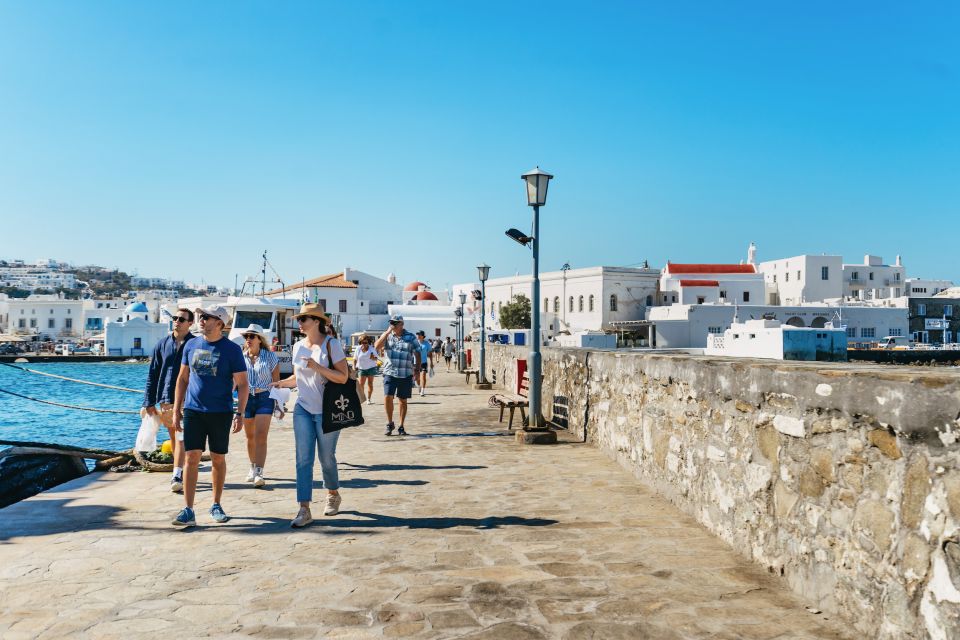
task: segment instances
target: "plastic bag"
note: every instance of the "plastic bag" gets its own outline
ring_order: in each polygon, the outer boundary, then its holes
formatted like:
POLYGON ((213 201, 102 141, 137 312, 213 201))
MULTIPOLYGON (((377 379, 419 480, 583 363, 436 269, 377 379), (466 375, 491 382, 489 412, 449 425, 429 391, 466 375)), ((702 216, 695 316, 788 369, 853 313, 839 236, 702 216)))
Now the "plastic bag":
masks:
POLYGON ((433 366, 429 367, 429 372, 428 374, 430 378, 433 378, 434 376, 435 371, 433 366))
POLYGON ((143 418, 137 435, 135 449, 142 452, 153 452, 157 447, 157 441, 156 437, 161 424, 158 416, 146 414, 143 418))

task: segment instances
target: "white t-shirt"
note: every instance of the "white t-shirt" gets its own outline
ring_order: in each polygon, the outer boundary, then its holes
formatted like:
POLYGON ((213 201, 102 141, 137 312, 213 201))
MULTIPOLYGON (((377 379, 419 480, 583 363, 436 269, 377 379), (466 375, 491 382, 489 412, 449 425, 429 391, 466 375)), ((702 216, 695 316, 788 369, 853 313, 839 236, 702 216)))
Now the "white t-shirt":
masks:
POLYGON ((327 337, 322 345, 311 348, 307 347, 304 339, 295 343, 292 349, 292 356, 298 392, 298 398, 297 403, 310 413, 317 415, 322 414, 324 389, 327 379, 319 373, 309 368, 303 364, 303 357, 309 357, 321 365, 332 369, 339 362, 345 359, 345 354, 338 340, 327 337), (329 341, 330 351, 333 362, 328 361, 326 341, 329 341))
POLYGON ((377 366, 376 362, 378 355, 376 351, 371 345, 367 351, 363 351, 362 347, 358 346, 355 352, 355 364, 357 369, 363 370, 373 368, 377 366))

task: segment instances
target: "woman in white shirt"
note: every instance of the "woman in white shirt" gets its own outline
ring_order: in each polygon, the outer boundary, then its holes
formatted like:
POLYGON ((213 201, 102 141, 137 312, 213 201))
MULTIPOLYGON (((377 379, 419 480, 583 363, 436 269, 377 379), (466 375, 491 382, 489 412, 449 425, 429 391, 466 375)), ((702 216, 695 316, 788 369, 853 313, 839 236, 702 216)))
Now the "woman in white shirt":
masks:
POLYGON ((279 360, 276 354, 268 348, 268 341, 262 327, 252 323, 243 333, 244 342, 243 351, 250 388, 250 392, 243 421, 250 467, 246 480, 258 488, 265 486, 264 469, 267 452, 267 442, 275 401, 270 397, 269 388, 272 383, 279 381, 279 360))
POLYGON ((367 404, 373 405, 372 395, 373 387, 373 380, 378 371, 378 366, 377 361, 378 355, 372 344, 372 337, 364 335, 361 339, 354 357, 354 365, 358 373, 358 387, 362 394, 365 383, 367 388, 366 390, 367 404))
POLYGON ((321 304, 304 304, 295 318, 305 338, 295 344, 292 351, 294 375, 272 385, 289 388, 297 387, 298 395, 293 417, 296 454, 296 472, 297 500, 301 508, 290 526, 295 528, 304 527, 312 522, 310 507, 312 497, 314 454, 319 458, 324 485, 328 493, 324 515, 338 515, 341 502, 336 456, 336 447, 340 432, 323 433, 322 426, 323 393, 327 380, 343 385, 348 379, 348 370, 345 355, 339 341, 325 335, 328 319, 321 304))

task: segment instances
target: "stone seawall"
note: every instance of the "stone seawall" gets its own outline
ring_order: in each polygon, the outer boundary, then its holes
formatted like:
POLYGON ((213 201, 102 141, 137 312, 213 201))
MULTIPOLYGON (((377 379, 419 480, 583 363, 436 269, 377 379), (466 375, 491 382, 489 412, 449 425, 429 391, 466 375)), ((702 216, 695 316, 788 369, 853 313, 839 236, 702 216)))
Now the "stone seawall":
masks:
MULTIPOLYGON (((575 349, 544 348, 543 402, 545 415, 607 453, 745 555, 785 578, 792 588, 826 611, 840 613, 868 638, 960 638, 960 373, 953 369, 895 368, 861 364, 794 363, 575 349)), ((498 387, 515 388, 516 360, 527 358, 527 348, 491 345, 487 350, 488 377, 495 376, 498 387)))

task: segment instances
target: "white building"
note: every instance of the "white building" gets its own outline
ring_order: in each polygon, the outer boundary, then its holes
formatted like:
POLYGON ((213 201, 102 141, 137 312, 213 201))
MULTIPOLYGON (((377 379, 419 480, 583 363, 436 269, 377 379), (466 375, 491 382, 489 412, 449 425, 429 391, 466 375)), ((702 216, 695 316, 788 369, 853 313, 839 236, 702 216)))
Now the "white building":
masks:
POLYGON ((776 305, 792 305, 829 300, 839 300, 844 294, 842 257, 833 255, 801 255, 783 259, 761 262, 758 269, 763 276, 766 288, 765 303, 776 305))
POLYGON ((733 357, 747 357, 782 360, 827 361, 847 361, 847 337, 844 330, 827 325, 823 328, 801 328, 783 324, 777 320, 754 319, 743 322, 735 322, 721 334, 708 334, 705 355, 733 357))
POLYGON ((660 274, 660 305, 677 304, 732 303, 749 304, 763 303, 765 289, 762 275, 758 273, 754 264, 708 264, 672 263, 668 262, 660 274))
MULTIPOLYGON (((531 302, 539 305, 541 313, 541 327, 547 340, 559 334, 573 334, 588 331, 608 331, 614 329, 612 322, 642 320, 647 309, 656 303, 659 273, 657 269, 599 266, 540 273, 540 300, 531 302)), ((530 299, 532 278, 528 275, 489 279, 485 287, 487 299, 486 312, 486 327, 495 330, 502 329, 498 319, 503 306, 511 302, 516 294, 522 294, 530 299)), ((479 283, 467 283, 452 286, 452 297, 455 306, 459 308, 459 292, 469 294, 465 311, 468 322, 467 332, 480 325, 480 302, 472 299, 471 292, 481 289, 479 283)))
POLYGON ((863 264, 843 264, 843 293, 844 297, 862 300, 880 300, 900 297, 906 295, 906 280, 905 271, 899 255, 894 265, 885 265, 879 256, 865 255, 863 264))
POLYGON ((0 332, 23 336, 33 337, 39 340, 61 340, 80 339, 82 331, 83 302, 79 300, 69 300, 57 295, 34 295, 19 299, 4 297, 0 301, 0 332))
POLYGON ((730 327, 736 314, 739 320, 760 319, 774 319, 790 326, 801 327, 824 328, 828 323, 845 328, 849 343, 874 341, 889 336, 908 336, 908 309, 904 307, 887 307, 867 305, 849 306, 810 304, 795 306, 709 304, 693 305, 673 304, 669 306, 655 307, 649 310, 648 317, 654 336, 653 346, 660 348, 705 348, 709 334, 722 334, 730 327))
POLYGON ((953 282, 949 280, 935 279, 911 278, 907 278, 905 288, 906 295, 909 297, 930 297, 947 290, 954 286, 953 282))
POLYGON ((309 302, 319 302, 339 327, 342 334, 346 336, 358 331, 386 328, 388 319, 388 305, 400 303, 403 299, 401 289, 392 275, 385 280, 348 267, 339 272, 304 281, 279 289, 265 292, 265 298, 293 298, 309 302))
POLYGON ((149 356, 157 343, 171 331, 171 322, 150 322, 151 311, 144 302, 135 302, 125 308, 122 315, 122 320, 107 322, 105 329, 105 355, 128 356, 149 356))

